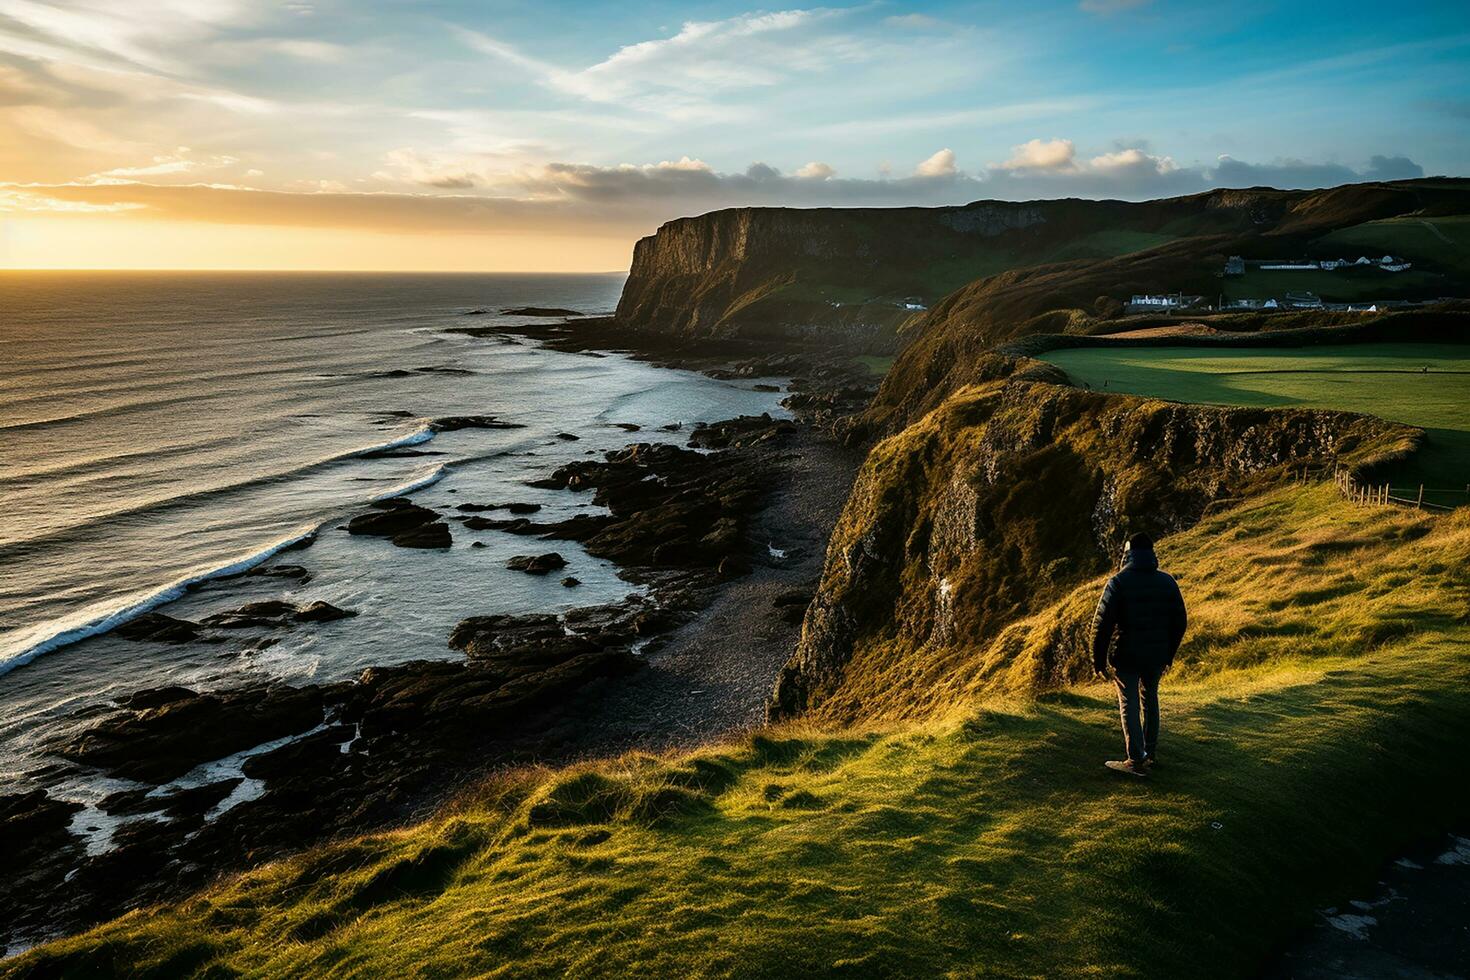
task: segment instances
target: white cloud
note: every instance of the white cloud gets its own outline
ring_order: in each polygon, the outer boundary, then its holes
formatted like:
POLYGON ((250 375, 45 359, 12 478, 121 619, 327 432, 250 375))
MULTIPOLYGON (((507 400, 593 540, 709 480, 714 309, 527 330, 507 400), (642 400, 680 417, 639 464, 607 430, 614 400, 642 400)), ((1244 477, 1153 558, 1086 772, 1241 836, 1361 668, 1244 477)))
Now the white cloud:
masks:
POLYGON ((222 27, 251 20, 253 6, 243 0, 130 0, 126 4, 110 0, 0 0, 0 14, 54 44, 116 59, 155 70, 174 72, 181 70, 182 62, 169 51, 210 36, 222 27))
POLYGON ((828 164, 818 161, 812 161, 803 166, 796 171, 796 176, 805 179, 815 179, 822 180, 830 178, 836 175, 836 170, 828 164))
POLYGON ((1156 156, 1146 153, 1143 149, 1134 147, 1101 154, 1088 160, 1088 167, 1095 171, 1152 170, 1159 173, 1168 173, 1178 169, 1172 158, 1165 156, 1156 156))
POLYGON ((938 151, 920 163, 915 170, 915 175, 921 177, 931 177, 950 176, 957 173, 956 156, 950 148, 945 148, 938 151))
POLYGON ((84 179, 82 183, 97 183, 132 182, 142 178, 154 178, 197 173, 202 170, 210 170, 228 167, 239 161, 234 157, 222 155, 201 159, 192 158, 189 147, 179 147, 175 154, 157 155, 147 164, 137 166, 112 168, 92 175, 84 179))
POLYGON ((317 40, 287 38, 270 42, 270 46, 275 50, 299 59, 320 62, 341 62, 349 55, 349 49, 341 45, 317 40))
POLYGON ((1070 170, 990 169, 975 175, 939 167, 933 173, 902 178, 859 179, 789 176, 758 162, 742 173, 722 173, 689 156, 653 164, 608 166, 558 163, 483 176, 486 184, 473 194, 352 192, 336 180, 296 181, 293 192, 259 191, 218 183, 169 184, 123 180, 62 183, 0 183, 0 210, 75 212, 127 210, 140 217, 242 224, 361 228, 426 233, 442 231, 495 234, 606 233, 625 235, 645 234, 667 219, 729 206, 901 206, 956 204, 987 198, 1011 200, 1064 197, 1145 199, 1263 183, 1292 187, 1316 187, 1371 177, 1374 171, 1415 172, 1418 166, 1404 157, 1376 157, 1364 172, 1336 165, 1290 161, 1257 165, 1224 158, 1216 168, 1178 167, 1166 158, 1122 149, 1095 156, 1070 170))
POLYGON ((470 48, 524 70, 541 86, 574 98, 660 116, 675 122, 754 122, 762 117, 755 107, 723 101, 733 94, 788 85, 803 77, 818 78, 840 64, 870 61, 888 50, 877 39, 827 29, 832 24, 853 14, 852 10, 797 9, 768 13, 748 13, 716 21, 686 21, 674 35, 623 46, 601 61, 579 68, 567 68, 539 59, 500 39, 459 27, 453 31, 470 48))
POLYGON ((1072 140, 1060 139, 1042 140, 1038 138, 1014 147, 1011 158, 997 168, 1006 170, 1067 171, 1075 169, 1075 148, 1072 140))

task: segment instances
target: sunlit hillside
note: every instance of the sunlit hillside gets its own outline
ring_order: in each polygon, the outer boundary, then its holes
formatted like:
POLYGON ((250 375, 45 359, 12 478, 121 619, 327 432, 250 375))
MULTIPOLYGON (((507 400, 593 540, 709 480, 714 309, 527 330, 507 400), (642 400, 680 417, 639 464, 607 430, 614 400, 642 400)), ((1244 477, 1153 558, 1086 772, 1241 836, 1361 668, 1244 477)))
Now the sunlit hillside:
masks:
MULTIPOLYGON (((1100 766, 1117 748, 1111 689, 1092 683, 1029 695, 952 691, 950 707, 932 719, 876 729, 787 727, 747 740, 670 758, 634 757, 557 772, 530 771, 490 782, 443 816, 419 827, 325 847, 223 884, 180 905, 131 916, 8 963, 7 975, 93 976, 102 971, 360 975, 773 974, 1072 976, 1221 976, 1251 973, 1276 945, 1418 832, 1436 830, 1468 801, 1460 746, 1470 734, 1470 610, 1466 607, 1470 514, 1436 517, 1397 508, 1355 508, 1325 485, 1279 488, 1160 543, 1193 606, 1194 627, 1166 688, 1167 733, 1153 780, 1120 783, 1100 766)), ((1017 629, 1043 632, 1093 602, 1099 582, 1090 582, 1017 629)))

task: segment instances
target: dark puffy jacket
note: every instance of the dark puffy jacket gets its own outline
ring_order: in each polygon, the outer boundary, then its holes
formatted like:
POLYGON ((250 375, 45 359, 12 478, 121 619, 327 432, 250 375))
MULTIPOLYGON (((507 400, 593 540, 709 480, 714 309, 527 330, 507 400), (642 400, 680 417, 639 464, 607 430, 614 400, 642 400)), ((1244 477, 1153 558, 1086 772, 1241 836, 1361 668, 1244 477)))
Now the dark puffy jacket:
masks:
POLYGON ((1093 620, 1092 647, 1094 667, 1101 672, 1110 661, 1115 669, 1131 673, 1163 668, 1172 663, 1186 630, 1186 610, 1179 588, 1171 576, 1159 570, 1157 559, 1152 549, 1130 550, 1125 555, 1122 569, 1106 583, 1093 620), (1115 632, 1119 635, 1116 650, 1109 662, 1108 649, 1115 632))

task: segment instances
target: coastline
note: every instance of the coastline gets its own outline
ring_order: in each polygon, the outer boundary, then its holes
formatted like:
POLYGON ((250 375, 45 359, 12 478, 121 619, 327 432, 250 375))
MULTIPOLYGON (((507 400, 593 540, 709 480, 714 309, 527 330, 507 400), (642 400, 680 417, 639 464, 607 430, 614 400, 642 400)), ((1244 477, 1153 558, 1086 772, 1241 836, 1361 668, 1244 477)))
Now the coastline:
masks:
MULTIPOLYGON (((135 772, 160 768, 142 756, 157 748, 178 749, 170 713, 204 725, 252 731, 265 750, 231 743, 235 768, 210 783, 114 800, 120 811, 110 848, 93 855, 75 833, 75 808, 39 791, 3 798, 5 825, 20 834, 3 903, 11 952, 333 837, 390 827, 424 816, 463 789, 507 767, 684 747, 759 725, 777 669, 790 653, 834 523, 860 459, 825 433, 838 407, 860 408, 856 372, 806 351, 773 353, 740 343, 709 351, 680 351, 655 343, 626 353, 661 366, 699 369, 719 378, 774 373, 773 367, 806 369, 793 382, 796 424, 756 416, 690 431, 700 450, 661 450, 643 454, 691 481, 729 479, 735 470, 755 479, 760 489, 737 507, 751 519, 717 559, 655 556, 650 540, 658 526, 636 528, 606 555, 651 597, 573 611, 554 628, 576 634, 574 648, 548 654, 546 615, 491 617, 496 651, 482 658, 483 633, 450 639, 467 653, 467 661, 421 661, 365 673, 356 682, 251 688, 221 698, 177 688, 132 692, 63 754, 81 762, 135 772), (409 733, 383 728, 380 716, 399 709, 405 691, 445 703, 408 723, 409 733), (463 696, 488 663, 503 668, 518 657, 487 701, 463 696), (503 714, 493 733, 467 722, 488 712, 503 714), (163 811, 171 821, 126 818, 163 811), (715 461, 731 457, 722 475, 715 461)), ((579 324, 534 325, 527 329, 496 327, 486 333, 521 336, 600 357, 610 337, 556 337, 579 324)), ((582 476, 615 487, 630 456, 639 465, 637 443, 584 466, 582 476)), ((145 638, 167 635, 179 622, 152 612, 140 628, 145 638)), ((546 532, 588 544, 589 525, 546 532)), ((445 516, 492 527, 518 524, 473 514, 445 516)), ((194 759, 189 757, 153 777, 156 783, 194 759)), ((260 615, 257 602, 236 612, 247 619, 260 615)))

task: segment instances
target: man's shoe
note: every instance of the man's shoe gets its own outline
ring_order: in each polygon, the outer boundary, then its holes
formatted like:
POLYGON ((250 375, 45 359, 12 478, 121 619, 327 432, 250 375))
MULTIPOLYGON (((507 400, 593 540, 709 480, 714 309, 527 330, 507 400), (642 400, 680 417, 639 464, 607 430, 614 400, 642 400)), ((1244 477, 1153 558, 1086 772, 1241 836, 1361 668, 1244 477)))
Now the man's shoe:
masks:
POLYGON ((1135 763, 1129 759, 1122 761, 1108 761, 1104 763, 1107 768, 1121 773, 1138 777, 1147 777, 1148 771, 1145 763, 1135 763))
POLYGON ((1158 765, 1156 755, 1150 754, 1145 757, 1144 764, 1151 769, 1152 769, 1158 765))

